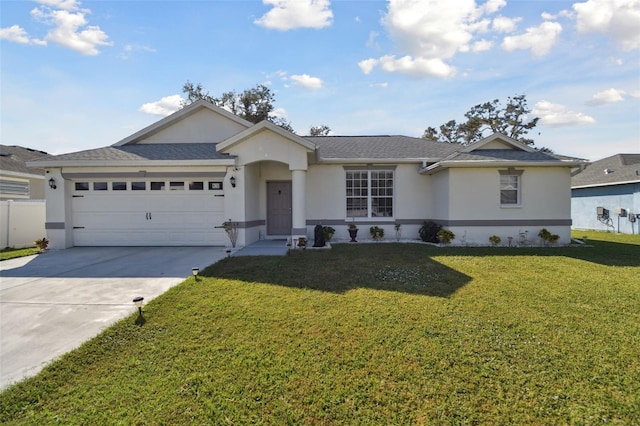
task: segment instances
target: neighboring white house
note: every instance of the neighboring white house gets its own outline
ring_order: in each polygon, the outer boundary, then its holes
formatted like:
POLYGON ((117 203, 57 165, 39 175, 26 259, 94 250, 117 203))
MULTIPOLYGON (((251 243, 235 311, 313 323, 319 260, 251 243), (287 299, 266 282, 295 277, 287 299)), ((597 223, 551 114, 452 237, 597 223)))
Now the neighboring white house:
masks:
POLYGON ((31 247, 36 239, 42 238, 45 234, 45 169, 34 169, 27 167, 26 162, 35 159, 46 156, 46 152, 18 146, 0 145, 0 248, 10 247, 15 248, 31 247))
POLYGON ((238 247, 263 238, 312 238, 314 225, 321 224, 336 227, 335 239, 348 239, 347 225, 354 222, 361 230, 359 237, 368 238, 370 225, 382 226, 388 236, 395 236, 395 224, 401 224, 402 239, 418 239, 418 230, 425 220, 432 220, 455 232, 457 243, 488 244, 490 235, 515 238, 526 231, 532 240, 543 227, 560 236, 560 243, 570 243, 571 211, 571 170, 585 161, 543 153, 497 133, 470 146, 439 143, 405 136, 352 136, 300 137, 266 121, 253 124, 209 103, 200 100, 109 147, 54 156, 31 162, 29 166, 45 168, 56 183, 56 188, 47 188, 47 232, 52 248, 92 245, 229 245, 228 237, 220 225, 229 220, 238 225, 238 247))
POLYGON ((640 169, 640 154, 618 154, 593 162, 572 178, 572 207, 573 229, 612 231, 629 234, 640 234, 640 169))

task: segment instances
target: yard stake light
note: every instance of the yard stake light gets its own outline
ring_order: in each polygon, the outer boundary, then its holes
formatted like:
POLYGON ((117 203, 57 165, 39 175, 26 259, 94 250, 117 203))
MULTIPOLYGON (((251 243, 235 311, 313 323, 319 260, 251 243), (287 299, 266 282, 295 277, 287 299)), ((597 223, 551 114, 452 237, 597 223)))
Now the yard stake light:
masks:
POLYGON ((140 296, 133 298, 133 301, 136 307, 138 307, 140 317, 141 315, 142 317, 142 306, 144 298, 140 296))
POLYGON ((195 278, 196 282, 198 279, 199 269, 198 267, 194 267, 193 269, 192 267, 192 273, 195 278))

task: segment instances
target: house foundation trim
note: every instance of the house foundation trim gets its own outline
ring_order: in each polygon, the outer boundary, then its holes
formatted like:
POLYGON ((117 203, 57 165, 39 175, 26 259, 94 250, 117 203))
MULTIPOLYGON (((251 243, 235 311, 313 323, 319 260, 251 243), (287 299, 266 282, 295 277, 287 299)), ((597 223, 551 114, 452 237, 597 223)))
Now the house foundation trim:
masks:
POLYGON ((440 220, 434 219, 433 221, 443 226, 523 226, 569 226, 573 223, 571 219, 538 219, 516 220, 440 220))
POLYGON ((45 222, 45 229, 65 229, 65 223, 63 222, 45 222))

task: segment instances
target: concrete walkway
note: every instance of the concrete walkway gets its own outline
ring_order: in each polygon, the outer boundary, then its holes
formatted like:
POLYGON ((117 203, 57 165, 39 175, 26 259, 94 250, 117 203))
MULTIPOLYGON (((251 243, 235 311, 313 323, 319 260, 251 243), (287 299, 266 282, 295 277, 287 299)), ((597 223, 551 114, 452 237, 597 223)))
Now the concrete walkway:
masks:
POLYGON ((287 240, 271 240, 267 239, 257 241, 243 248, 232 254, 232 256, 282 256, 286 255, 289 249, 287 245, 287 240))
POLYGON ((35 375, 48 363, 96 335, 117 321, 136 311, 132 299, 143 295, 145 304, 191 275, 192 267, 203 269, 226 256, 225 248, 218 247, 75 247, 65 250, 49 251, 43 254, 0 262, 0 390, 28 376, 35 375))

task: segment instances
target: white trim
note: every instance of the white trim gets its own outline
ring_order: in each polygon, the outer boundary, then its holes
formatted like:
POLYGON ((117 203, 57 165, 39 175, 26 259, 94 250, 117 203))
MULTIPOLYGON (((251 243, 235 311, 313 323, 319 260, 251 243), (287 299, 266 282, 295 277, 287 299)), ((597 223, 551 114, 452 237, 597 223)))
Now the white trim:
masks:
POLYGON ((225 159, 207 160, 203 159, 197 160, 119 160, 115 161, 103 160, 98 161, 84 160, 59 160, 39 161, 37 166, 42 168, 57 167, 98 167, 125 166, 138 167, 145 166, 149 167, 156 166, 232 166, 236 163, 234 158, 225 159))
POLYGON ((311 152, 315 151, 317 147, 313 143, 278 126, 266 120, 264 120, 237 134, 232 136, 224 141, 218 143, 216 146, 217 152, 223 152, 229 148, 255 135, 264 130, 268 130, 302 146, 311 152))
POLYGON ((640 180, 632 180, 630 181, 621 181, 606 183, 592 184, 575 186, 571 186, 571 189, 578 189, 594 187, 612 186, 617 185, 622 185, 629 184, 640 183, 640 180))
POLYGON ((516 140, 503 134, 499 133, 495 133, 467 146, 459 152, 471 152, 477 150, 483 146, 487 144, 497 140, 518 149, 528 152, 535 152, 536 150, 530 146, 516 140))

